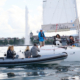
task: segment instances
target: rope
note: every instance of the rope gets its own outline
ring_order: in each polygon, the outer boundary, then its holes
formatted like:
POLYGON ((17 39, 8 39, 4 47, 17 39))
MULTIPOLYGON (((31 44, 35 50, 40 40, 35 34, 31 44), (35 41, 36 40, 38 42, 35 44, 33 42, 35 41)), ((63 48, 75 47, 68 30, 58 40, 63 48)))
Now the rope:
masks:
POLYGON ((58 0, 58 2, 53 14, 52 18, 50 22, 51 25, 51 23, 53 18, 58 6, 60 0, 58 0))
POLYGON ((58 24, 56 24, 56 28, 55 32, 57 32, 58 24))
POLYGON ((67 24, 68 22, 66 10, 65 4, 64 0, 63 1, 64 9, 65 11, 65 15, 67 20, 67 24))
MULTIPOLYGON (((62 7, 61 15, 59 20, 59 24, 62 16, 62 14, 63 9, 62 7)), ((63 6, 64 8, 64 5, 63 6)))

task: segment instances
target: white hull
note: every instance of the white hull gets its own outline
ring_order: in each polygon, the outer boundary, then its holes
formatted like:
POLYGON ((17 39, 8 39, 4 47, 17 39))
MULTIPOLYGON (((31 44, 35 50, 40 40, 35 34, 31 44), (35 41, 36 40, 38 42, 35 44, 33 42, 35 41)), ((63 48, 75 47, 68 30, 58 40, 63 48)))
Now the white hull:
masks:
POLYGON ((68 56, 64 61, 80 61, 80 48, 78 47, 70 47, 72 46, 69 47, 68 45, 67 49, 60 48, 53 46, 44 46, 46 47, 42 47, 41 50, 40 54, 43 55, 44 53, 48 55, 49 54, 56 54, 60 53, 65 52, 69 55, 68 56))

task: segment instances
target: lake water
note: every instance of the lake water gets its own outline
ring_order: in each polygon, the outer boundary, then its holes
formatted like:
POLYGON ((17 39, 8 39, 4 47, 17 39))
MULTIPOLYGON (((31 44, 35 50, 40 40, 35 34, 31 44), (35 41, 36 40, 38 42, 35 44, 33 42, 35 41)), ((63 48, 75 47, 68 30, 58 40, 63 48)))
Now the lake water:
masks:
POLYGON ((80 80, 80 62, 63 62, 65 61, 62 62, 58 65, 26 65, 22 66, 10 67, 0 67, 0 79, 3 80, 19 80, 17 79, 22 80, 80 80), (6 75, 9 73, 14 73, 15 76, 10 76, 6 75))

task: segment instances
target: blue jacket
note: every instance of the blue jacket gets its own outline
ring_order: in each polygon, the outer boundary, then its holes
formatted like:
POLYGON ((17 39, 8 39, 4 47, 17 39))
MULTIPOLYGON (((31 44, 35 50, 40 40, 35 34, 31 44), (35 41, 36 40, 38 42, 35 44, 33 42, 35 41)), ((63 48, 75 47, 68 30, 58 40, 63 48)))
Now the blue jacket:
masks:
POLYGON ((39 31, 38 38, 39 36, 39 41, 44 41, 44 38, 42 38, 45 37, 44 32, 42 32, 43 33, 43 37, 42 37, 41 32, 40 33, 39 31))

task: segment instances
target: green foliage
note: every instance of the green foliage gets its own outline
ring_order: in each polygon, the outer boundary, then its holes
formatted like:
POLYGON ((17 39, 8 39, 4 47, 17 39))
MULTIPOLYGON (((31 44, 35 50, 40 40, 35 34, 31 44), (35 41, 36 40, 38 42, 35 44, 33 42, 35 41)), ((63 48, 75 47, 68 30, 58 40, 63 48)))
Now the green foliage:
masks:
POLYGON ((10 39, 9 44, 13 45, 15 43, 13 42, 15 41, 11 40, 10 39))
POLYGON ((0 40, 0 45, 8 45, 6 44, 15 45, 23 45, 24 43, 24 39, 20 39, 14 38, 13 39, 7 40, 8 39, 2 40, 0 40))

